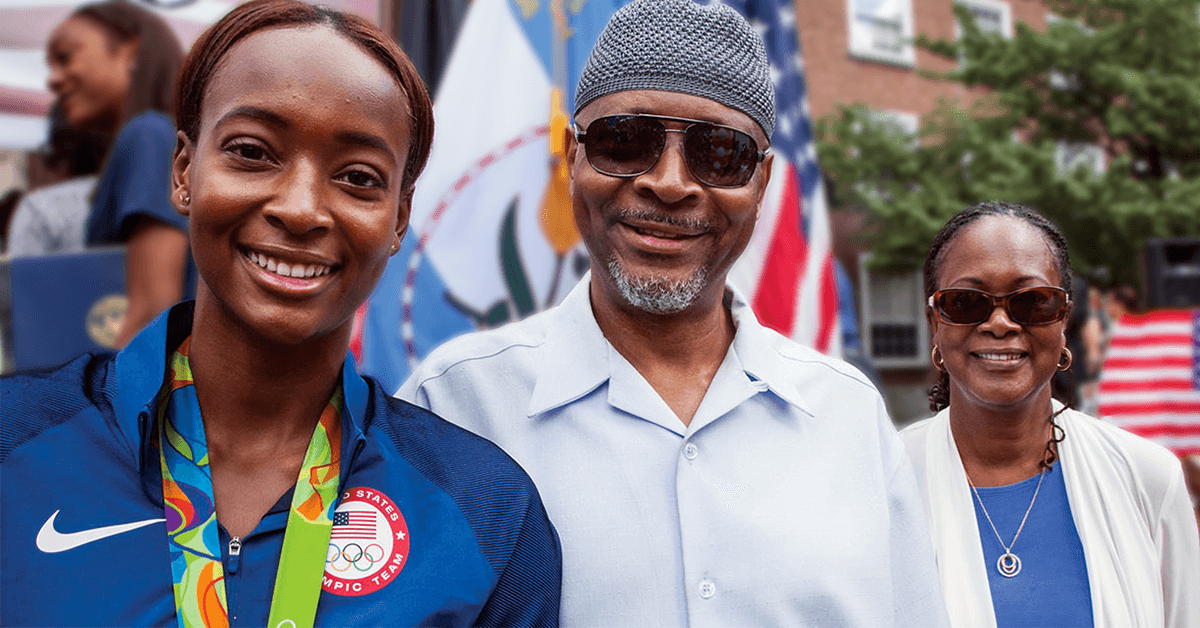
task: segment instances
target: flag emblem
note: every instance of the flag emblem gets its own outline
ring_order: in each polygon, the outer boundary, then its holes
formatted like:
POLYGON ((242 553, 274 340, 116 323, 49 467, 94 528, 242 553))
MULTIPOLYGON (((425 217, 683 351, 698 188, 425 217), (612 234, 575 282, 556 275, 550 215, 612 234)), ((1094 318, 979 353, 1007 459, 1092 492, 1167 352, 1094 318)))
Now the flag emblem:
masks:
POLYGON ((359 487, 345 491, 334 514, 322 585, 323 591, 344 596, 360 596, 378 591, 396 578, 407 562, 410 542, 406 522, 397 505, 381 492, 371 488, 359 487))

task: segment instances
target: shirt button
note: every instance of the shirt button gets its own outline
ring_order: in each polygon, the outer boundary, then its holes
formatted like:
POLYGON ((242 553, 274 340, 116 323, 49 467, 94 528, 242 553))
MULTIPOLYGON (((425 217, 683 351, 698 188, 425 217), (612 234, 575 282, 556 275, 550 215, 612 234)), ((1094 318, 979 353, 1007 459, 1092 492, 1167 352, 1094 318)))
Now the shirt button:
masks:
POLYGON ((684 457, 689 460, 694 460, 698 455, 698 448, 694 443, 688 442, 683 449, 684 457))
POLYGON ((699 595, 704 599, 711 599, 715 594, 716 590, 715 583, 708 579, 704 579, 699 584, 699 595))

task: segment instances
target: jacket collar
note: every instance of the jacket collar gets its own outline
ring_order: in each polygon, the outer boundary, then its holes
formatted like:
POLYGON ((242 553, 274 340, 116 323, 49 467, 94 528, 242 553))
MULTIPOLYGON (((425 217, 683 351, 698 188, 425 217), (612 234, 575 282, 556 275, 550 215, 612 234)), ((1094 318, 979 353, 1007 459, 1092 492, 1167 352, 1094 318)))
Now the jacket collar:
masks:
MULTIPOLYGON (((158 462, 157 445, 152 439, 157 398, 165 379, 168 355, 191 333, 195 301, 187 301, 170 308, 135 337, 126 348, 117 354, 115 362, 115 391, 113 408, 117 424, 136 454, 144 490, 157 504, 162 502, 161 473, 158 462)), ((348 351, 341 374, 345 404, 342 414, 342 438, 340 480, 344 485, 354 459, 364 443, 370 392, 369 383, 357 374, 352 356, 348 351)))
MULTIPOLYGON (((614 361, 622 358, 608 342, 597 324, 590 303, 590 271, 579 282, 556 309, 549 313, 547 333, 542 358, 535 367, 536 381, 527 413, 533 417, 581 398, 609 380, 614 374, 614 361)), ((721 371, 741 369, 755 391, 768 390, 812 417, 813 412, 803 398, 795 375, 796 361, 812 361, 822 359, 819 355, 798 345, 760 324, 745 299, 734 286, 727 284, 725 301, 733 316, 737 331, 721 371)))

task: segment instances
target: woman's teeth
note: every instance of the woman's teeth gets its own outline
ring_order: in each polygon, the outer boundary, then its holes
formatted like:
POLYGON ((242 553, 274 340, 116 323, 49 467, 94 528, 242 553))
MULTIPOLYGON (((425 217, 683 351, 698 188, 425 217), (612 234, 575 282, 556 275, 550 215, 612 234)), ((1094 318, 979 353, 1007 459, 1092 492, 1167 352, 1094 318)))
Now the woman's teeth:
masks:
POLYGON ((1012 354, 1004 353, 1006 354, 994 353, 980 353, 978 354, 982 359, 1001 361, 1014 361, 1019 359, 1023 356, 1020 354, 1012 354))
POLYGON ((313 278, 327 274, 331 270, 329 266, 317 264, 290 264, 276 260, 265 255, 250 251, 247 256, 251 261, 270 272, 286 277, 299 278, 313 278))

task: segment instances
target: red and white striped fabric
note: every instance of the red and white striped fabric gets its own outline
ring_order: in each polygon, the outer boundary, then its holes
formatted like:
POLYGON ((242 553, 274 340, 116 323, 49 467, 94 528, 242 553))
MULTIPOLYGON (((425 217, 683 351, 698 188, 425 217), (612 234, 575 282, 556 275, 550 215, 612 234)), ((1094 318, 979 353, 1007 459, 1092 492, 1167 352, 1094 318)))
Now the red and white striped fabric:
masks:
POLYGON ((798 177, 793 165, 777 153, 772 173, 772 178, 763 200, 757 225, 744 253, 730 273, 729 280, 747 296, 761 323, 800 343, 826 354, 841 356, 840 331, 829 222, 822 190, 817 189, 809 206, 809 239, 799 230, 801 202, 798 177))
POLYGON ((795 6, 791 0, 728 0, 724 3, 742 13, 763 37, 775 90, 777 121, 771 148, 774 158, 771 182, 765 192, 755 232, 743 255, 731 271, 728 279, 749 298, 752 306, 761 323, 798 342, 833 356, 841 356, 839 314, 828 207, 821 179, 809 106, 802 54, 796 29, 795 6))
POLYGON ((1190 311, 1158 311, 1142 315, 1127 315, 1116 324, 1099 381, 1099 413, 1101 417, 1129 431, 1157 442, 1181 456, 1200 455, 1200 310, 1190 311))

